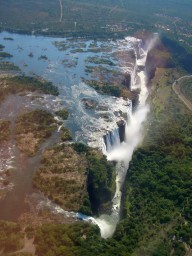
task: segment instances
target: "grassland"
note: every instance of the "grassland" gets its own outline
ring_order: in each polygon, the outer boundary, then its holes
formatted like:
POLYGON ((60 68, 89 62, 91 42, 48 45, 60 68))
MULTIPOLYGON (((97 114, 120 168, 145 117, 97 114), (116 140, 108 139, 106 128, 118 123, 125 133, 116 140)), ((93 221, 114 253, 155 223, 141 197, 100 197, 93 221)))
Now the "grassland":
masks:
POLYGON ((192 101, 192 78, 186 78, 185 80, 181 82, 180 87, 181 92, 185 95, 185 97, 191 101, 192 101))

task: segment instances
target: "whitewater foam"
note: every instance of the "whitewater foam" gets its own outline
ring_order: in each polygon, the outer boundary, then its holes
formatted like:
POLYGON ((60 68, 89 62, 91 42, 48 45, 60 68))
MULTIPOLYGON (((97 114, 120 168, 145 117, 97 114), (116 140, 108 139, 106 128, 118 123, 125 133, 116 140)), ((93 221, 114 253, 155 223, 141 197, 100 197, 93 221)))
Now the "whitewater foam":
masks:
POLYGON ((131 160, 134 151, 142 140, 142 125, 146 119, 147 115, 149 111, 149 106, 146 105, 146 101, 148 94, 146 74, 144 70, 146 63, 147 56, 148 52, 154 45, 157 40, 157 35, 155 34, 153 38, 148 42, 148 46, 146 50, 142 48, 140 40, 136 39, 126 38, 127 42, 130 41, 134 43, 137 42, 139 47, 139 53, 135 51, 136 57, 137 55, 135 66, 132 73, 131 78, 131 89, 140 88, 139 100, 139 104, 135 112, 132 114, 131 104, 127 112, 127 117, 125 131, 125 141, 114 145, 108 151, 106 147, 103 147, 103 152, 106 156, 109 161, 116 161, 116 190, 115 195, 113 199, 112 214, 110 215, 102 215, 98 218, 96 220, 97 225, 100 227, 102 237, 105 238, 112 236, 116 228, 116 226, 119 220, 121 204, 122 187, 124 183, 129 164, 131 160))

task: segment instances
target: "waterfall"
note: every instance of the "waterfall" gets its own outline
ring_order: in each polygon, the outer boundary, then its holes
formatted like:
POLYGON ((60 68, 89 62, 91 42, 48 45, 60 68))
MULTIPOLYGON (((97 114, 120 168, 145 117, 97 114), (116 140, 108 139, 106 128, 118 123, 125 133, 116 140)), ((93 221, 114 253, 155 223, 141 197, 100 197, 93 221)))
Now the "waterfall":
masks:
MULTIPOLYGON (((134 65, 133 72, 132 70, 131 77, 131 84, 130 88, 131 90, 136 89, 138 88, 135 88, 136 83, 136 79, 137 65, 137 61, 134 65)), ((135 50, 135 54, 136 56, 136 52, 135 50)))
MULTIPOLYGON (((110 215, 104 214, 100 216, 95 218, 84 215, 77 213, 77 217, 85 221, 88 221, 95 224, 99 226, 101 235, 105 239, 112 236, 120 219, 121 201, 122 193, 122 189, 126 176, 129 164, 131 160, 134 151, 142 140, 142 125, 146 118, 149 108, 146 103, 146 100, 148 96, 147 83, 147 79, 145 71, 145 68, 148 51, 152 48, 155 43, 157 38, 157 34, 154 34, 154 38, 148 41, 148 47, 143 45, 140 40, 132 38, 132 41, 137 42, 138 47, 137 51, 135 50, 136 61, 131 75, 131 89, 140 89, 139 98, 139 103, 134 112, 132 110, 132 102, 128 102, 127 107, 127 118, 124 124, 124 135, 120 137, 120 128, 118 125, 101 138, 102 151, 106 156, 109 161, 116 161, 116 189, 114 197, 112 200, 112 211, 110 215)), ((129 43, 130 38, 126 39, 129 43)))
POLYGON ((104 139, 105 148, 104 146, 104 151, 105 153, 110 151, 114 148, 120 144, 120 133, 118 125, 117 127, 116 127, 111 131, 110 131, 105 135, 104 135, 103 141, 104 139))
MULTIPOLYGON (((116 190, 112 203, 113 201, 112 211, 111 215, 102 215, 98 218, 95 218, 94 221, 100 228, 102 237, 105 238, 112 236, 116 228, 116 226, 120 218, 122 188, 124 183, 128 168, 130 162, 134 151, 141 141, 142 139, 142 125, 146 118, 149 108, 146 104, 146 100, 148 96, 146 73, 145 72, 145 67, 148 50, 152 48, 156 40, 153 39, 148 43, 149 47, 145 50, 140 40, 138 43, 139 50, 135 51, 136 57, 136 61, 131 77, 131 89, 140 88, 139 100, 139 104, 133 114, 132 109, 132 104, 130 104, 127 110, 127 118, 125 126, 125 139, 121 143, 116 129, 105 136, 103 151, 109 161, 116 161, 116 190)), ((153 37, 157 38, 156 33, 153 37)))

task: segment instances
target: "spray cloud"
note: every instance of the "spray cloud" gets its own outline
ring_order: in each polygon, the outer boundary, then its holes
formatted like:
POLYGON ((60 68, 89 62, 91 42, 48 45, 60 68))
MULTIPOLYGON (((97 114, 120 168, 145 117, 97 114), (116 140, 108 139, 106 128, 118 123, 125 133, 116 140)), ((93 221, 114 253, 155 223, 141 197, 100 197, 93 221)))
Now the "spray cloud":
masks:
MULTIPOLYGON (((128 109, 127 116, 125 131, 125 139, 122 143, 118 143, 112 147, 108 146, 109 150, 104 150, 108 160, 117 162, 116 167, 116 191, 113 200, 112 215, 102 215, 98 218, 94 219, 94 221, 100 228, 101 232, 101 236, 104 238, 110 237, 114 233, 115 229, 120 217, 121 197, 121 192, 124 182, 128 168, 130 162, 134 151, 142 140, 142 127, 143 123, 146 119, 149 108, 146 104, 146 100, 148 96, 147 81, 145 70, 146 61, 148 52, 150 50, 154 47, 156 43, 158 38, 158 34, 154 34, 152 38, 145 43, 145 47, 142 48, 140 41, 139 46, 140 48, 136 57, 136 63, 134 69, 134 78, 132 75, 132 82, 131 84, 133 88, 140 88, 139 100, 139 104, 135 112, 132 114, 132 109, 128 109)), ((119 142, 119 138, 114 138, 114 140, 119 142)), ((117 132, 113 134, 117 136, 117 132)))

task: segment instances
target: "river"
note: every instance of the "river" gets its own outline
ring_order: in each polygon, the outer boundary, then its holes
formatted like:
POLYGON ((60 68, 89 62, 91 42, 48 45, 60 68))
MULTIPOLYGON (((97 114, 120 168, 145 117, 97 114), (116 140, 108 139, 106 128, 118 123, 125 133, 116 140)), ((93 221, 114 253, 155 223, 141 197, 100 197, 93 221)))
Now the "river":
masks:
MULTIPOLYGON (((106 238, 112 235, 119 220, 120 213, 121 191, 129 164, 134 150, 138 145, 142 138, 142 125, 149 110, 145 103, 148 94, 146 80, 145 68, 147 52, 153 43, 147 46, 143 47, 140 40, 132 37, 128 37, 123 40, 114 40, 97 41, 81 39, 63 38, 52 38, 48 37, 11 34, 3 31, 0 35, 0 43, 6 46, 4 51, 14 55, 10 60, 22 70, 20 71, 26 75, 40 76, 58 86, 60 94, 59 98, 54 101, 61 101, 64 106, 70 111, 69 119, 65 122, 65 126, 71 130, 74 141, 81 141, 87 143, 89 146, 101 149, 108 159, 117 162, 116 191, 113 201, 112 215, 103 215, 98 218, 90 218, 85 216, 81 217, 86 220, 90 220, 98 224, 101 230, 101 235, 106 238), (131 85, 132 89, 138 88, 140 91, 139 104, 134 114, 132 112, 131 103, 128 99, 118 98, 107 95, 98 94, 94 89, 84 83, 82 79, 98 79, 98 71, 90 73, 87 69, 98 67, 99 71, 104 69, 109 70, 115 77, 115 73, 124 75, 125 72, 131 74, 131 85), (121 144, 117 131, 117 122, 123 120, 125 123, 125 139, 121 144), (99 65, 90 61, 90 58, 94 59, 98 57, 112 61, 114 65, 112 66, 105 64, 99 65), (81 99, 88 99, 97 102, 97 108, 93 109, 86 109, 81 99), (103 140, 103 136, 112 133, 114 138, 112 145, 106 145, 103 140), (9 37, 13 40, 4 40, 9 37), (134 54, 135 58, 128 57, 134 54)), ((102 76, 107 76, 108 72, 107 70, 102 76)))

